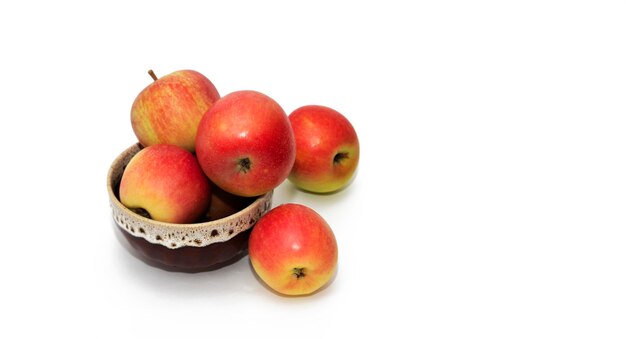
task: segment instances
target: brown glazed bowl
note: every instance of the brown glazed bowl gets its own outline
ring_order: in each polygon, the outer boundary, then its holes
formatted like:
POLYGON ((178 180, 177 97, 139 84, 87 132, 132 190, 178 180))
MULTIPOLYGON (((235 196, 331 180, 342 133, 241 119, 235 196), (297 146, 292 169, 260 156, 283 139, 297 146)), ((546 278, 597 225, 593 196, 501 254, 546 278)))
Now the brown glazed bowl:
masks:
POLYGON ((249 235, 254 224, 271 208, 273 191, 258 197, 246 198, 233 195, 213 186, 210 209, 205 217, 197 223, 189 224, 177 224, 161 222, 150 219, 136 213, 122 205, 119 198, 119 186, 124 169, 132 157, 143 148, 140 144, 135 144, 123 152, 115 159, 108 172, 107 185, 113 219, 117 225, 116 229, 121 233, 135 251, 137 256, 148 264, 171 271, 194 272, 213 270, 233 263, 247 254, 249 235))

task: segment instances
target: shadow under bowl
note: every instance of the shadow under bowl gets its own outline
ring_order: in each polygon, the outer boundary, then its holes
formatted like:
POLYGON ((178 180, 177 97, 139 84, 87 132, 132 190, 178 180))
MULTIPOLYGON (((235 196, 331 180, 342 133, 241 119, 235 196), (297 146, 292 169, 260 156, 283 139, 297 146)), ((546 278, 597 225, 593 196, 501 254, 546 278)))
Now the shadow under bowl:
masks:
POLYGON ((124 151, 115 159, 109 170, 107 178, 107 186, 113 219, 118 227, 117 228, 135 251, 135 255, 150 265, 170 271, 195 272, 215 270, 235 262, 247 254, 249 236, 253 226, 271 207, 273 190, 258 197, 247 198, 234 195, 212 186, 211 206, 206 216, 196 223, 186 224, 178 224, 156 221, 138 214, 124 206, 119 200, 119 186, 124 169, 132 157, 142 149, 141 144, 135 144, 124 151))

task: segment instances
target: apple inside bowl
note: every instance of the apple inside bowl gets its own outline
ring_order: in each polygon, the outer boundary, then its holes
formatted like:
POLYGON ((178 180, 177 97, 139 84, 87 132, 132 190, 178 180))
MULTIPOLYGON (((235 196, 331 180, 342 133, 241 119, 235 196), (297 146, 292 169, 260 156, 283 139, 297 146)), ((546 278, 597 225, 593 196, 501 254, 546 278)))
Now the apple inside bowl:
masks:
POLYGON ((212 189, 211 203, 208 213, 195 223, 181 224, 157 221, 141 215, 123 205, 119 197, 119 186, 125 167, 133 157, 143 148, 137 143, 124 151, 115 159, 108 172, 107 186, 113 218, 117 228, 135 251, 138 257, 148 264, 172 271, 197 272, 217 269, 235 262, 247 254, 249 236, 253 226, 271 207, 273 191, 257 197, 242 197, 230 194, 216 187, 212 189))

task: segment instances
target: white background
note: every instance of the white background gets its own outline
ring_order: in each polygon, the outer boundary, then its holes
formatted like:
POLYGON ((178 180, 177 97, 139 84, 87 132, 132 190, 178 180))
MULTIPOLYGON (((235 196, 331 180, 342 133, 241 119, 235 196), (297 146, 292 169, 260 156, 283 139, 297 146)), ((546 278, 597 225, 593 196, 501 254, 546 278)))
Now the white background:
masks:
POLYGON ((623 1, 530 1, 420 1, 339 2, 251 1, 108 3, 49 1, 0 4, 0 116, 2 217, 0 227, 2 337, 76 337, 252 337, 294 338, 348 337, 401 338, 626 338, 626 6, 623 1), (256 89, 276 99, 288 113, 304 104, 323 104, 337 109, 351 120, 360 138, 362 157, 357 177, 349 188, 335 195, 319 196, 298 191, 287 181, 277 188, 274 203, 297 202, 315 208, 333 227, 340 247, 339 270, 331 286, 307 298, 282 298, 258 283, 246 257, 230 267, 201 274, 170 273, 150 267, 130 255, 114 231, 104 180, 112 160, 135 141, 128 116, 134 98, 151 80, 146 72, 151 68, 160 76, 182 68, 196 69, 212 80, 222 95, 241 89, 256 89))

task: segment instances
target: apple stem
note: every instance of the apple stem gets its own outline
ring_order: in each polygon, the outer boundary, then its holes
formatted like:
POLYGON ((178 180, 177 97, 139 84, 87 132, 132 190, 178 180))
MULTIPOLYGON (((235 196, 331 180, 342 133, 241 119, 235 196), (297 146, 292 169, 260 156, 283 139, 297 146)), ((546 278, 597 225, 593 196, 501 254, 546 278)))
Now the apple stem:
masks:
POLYGON ((158 77, 157 77, 152 69, 151 68, 148 72, 148 73, 152 78, 155 81, 159 80, 158 79, 158 77))

